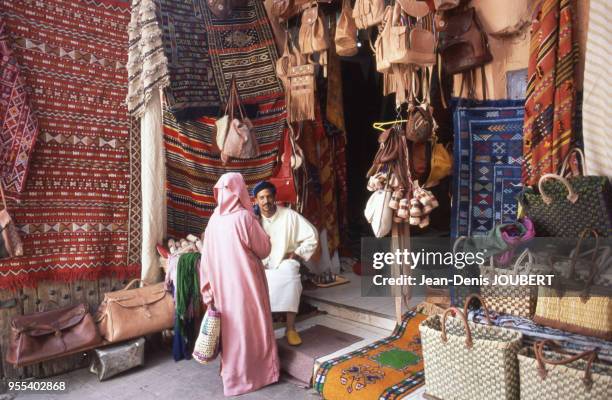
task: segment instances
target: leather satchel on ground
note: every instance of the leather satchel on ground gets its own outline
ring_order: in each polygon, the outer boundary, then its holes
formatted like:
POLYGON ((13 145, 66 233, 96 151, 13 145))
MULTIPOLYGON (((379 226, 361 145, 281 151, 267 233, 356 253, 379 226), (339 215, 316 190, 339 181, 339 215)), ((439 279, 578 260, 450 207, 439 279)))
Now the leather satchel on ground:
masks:
POLYGON ((1 180, 0 181, 0 193, 4 209, 0 211, 0 259, 10 257, 23 255, 23 249, 22 242, 15 225, 8 211, 6 200, 5 198, 1 180))
POLYGON ((342 9, 336 28, 335 40, 336 52, 339 56, 343 56, 350 57, 358 53, 357 40, 357 33, 358 33, 356 25, 352 15, 352 10, 350 6, 350 0, 343 0, 342 9))
POLYGON ((171 293, 166 291, 163 282, 153 285, 148 285, 135 289, 128 290, 139 280, 133 280, 122 290, 106 293, 96 316, 96 320, 100 333, 104 339, 110 342, 117 342, 138 337, 172 328, 174 324, 174 303, 171 293))
POLYGON ((79 304, 54 310, 14 317, 11 322, 11 334, 9 348, 6 357, 7 362, 19 367, 49 360, 71 354, 94 347, 102 341, 92 317, 89 313, 87 304, 79 304))
POLYGON ((454 74, 468 71, 483 66, 493 60, 486 35, 478 19, 475 8, 471 7, 461 11, 450 13, 445 13, 442 18, 437 19, 437 28, 440 33, 439 38, 438 50, 441 56, 444 69, 449 74, 454 74))

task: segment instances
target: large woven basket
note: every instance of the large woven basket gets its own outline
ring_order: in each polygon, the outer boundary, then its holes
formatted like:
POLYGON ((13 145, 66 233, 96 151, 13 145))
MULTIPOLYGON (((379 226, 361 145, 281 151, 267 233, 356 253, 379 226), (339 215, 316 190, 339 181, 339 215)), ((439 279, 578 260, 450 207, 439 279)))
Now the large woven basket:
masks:
MULTIPOLYGON (((491 310, 501 314, 506 314, 529 318, 532 317, 535 311, 537 296, 537 287, 522 285, 482 285, 480 291, 487 304, 491 310)), ((480 270, 481 276, 486 277, 492 282, 495 276, 504 275, 528 275, 533 274, 542 268, 534 268, 535 260, 527 248, 517 259, 512 269, 499 268, 495 267, 492 259, 490 265, 481 265, 480 270)))
POLYGON ((533 347, 525 348, 519 352, 518 357, 520 369, 521 395, 521 400, 561 400, 565 399, 578 400, 607 400, 612 399, 612 366, 602 364, 595 362, 596 354, 593 350, 572 356, 552 351, 545 351, 543 346, 554 344, 550 341, 536 342, 533 347))
POLYGON ((221 313, 210 308, 206 312, 206 313, 202 321, 199 334, 194 347, 193 358, 201 364, 206 364, 214 360, 217 356, 219 352, 219 348, 221 327, 221 313))
POLYGON ((445 311, 443 315, 434 315, 421 323, 420 328, 425 368, 426 398, 449 400, 517 400, 519 396, 519 380, 517 354, 521 346, 522 333, 513 330, 468 322, 463 312, 456 308, 452 307, 445 311), (450 313, 456 314, 457 318, 447 318, 450 313))

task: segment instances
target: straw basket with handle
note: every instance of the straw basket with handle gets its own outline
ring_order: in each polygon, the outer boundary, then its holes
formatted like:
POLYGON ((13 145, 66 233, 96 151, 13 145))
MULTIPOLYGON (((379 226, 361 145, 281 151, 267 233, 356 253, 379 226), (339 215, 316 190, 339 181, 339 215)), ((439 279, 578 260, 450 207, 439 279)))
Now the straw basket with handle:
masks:
POLYGON ((592 350, 577 354, 569 354, 561 349, 556 343, 550 340, 545 340, 534 343, 533 347, 528 347, 521 350, 518 355, 520 368, 521 400, 558 400, 562 399, 583 400, 606 400, 612 398, 612 366, 598 363, 596 351, 592 350), (547 345, 552 351, 544 350, 547 345))
MULTIPOLYGON (((517 354, 521 345, 522 333, 504 328, 468 322, 465 313, 454 307, 450 307, 441 315, 433 315, 421 323, 420 330, 425 368, 426 398, 430 399, 459 400, 487 400, 491 399, 508 400, 515 400, 519 398, 519 380, 517 354), (455 318, 448 318, 449 314, 454 314, 455 318)), ((476 295, 467 298, 466 305, 474 298, 481 298, 476 295)), ((486 309, 484 302, 480 299, 486 309)))
POLYGON ((214 360, 218 355, 220 348, 221 318, 221 313, 217 311, 211 306, 207 310, 205 315, 202 321, 199 334, 195 344, 192 356, 198 362, 202 364, 206 364, 214 360))

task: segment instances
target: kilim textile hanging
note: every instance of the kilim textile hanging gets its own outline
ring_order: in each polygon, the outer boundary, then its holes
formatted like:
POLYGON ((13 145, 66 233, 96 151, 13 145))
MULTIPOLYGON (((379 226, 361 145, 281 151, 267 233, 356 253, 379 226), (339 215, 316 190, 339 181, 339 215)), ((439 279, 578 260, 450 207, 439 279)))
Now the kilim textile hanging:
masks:
MULTIPOLYGON (((159 4, 160 21, 163 34, 162 39, 170 76, 170 85, 165 87, 164 91, 166 103, 171 111, 175 113, 179 119, 193 118, 207 114, 212 115, 217 113, 220 100, 218 88, 218 81, 213 73, 212 62, 210 51, 215 47, 208 42, 222 32, 212 32, 210 20, 211 14, 205 0, 154 0, 159 4)), ((225 31, 221 40, 232 41, 232 32, 225 31)), ((249 31, 242 31, 242 35, 248 37, 249 31)), ((241 62, 248 63, 253 60, 246 58, 241 62)), ((234 11, 231 18, 236 18, 236 11, 234 11)), ((240 35, 237 31, 235 35, 240 35)))
POLYGON ((379 340, 367 346, 336 358, 323 362, 317 371, 313 386, 315 390, 328 400, 374 399, 381 400, 393 400, 403 398, 416 390, 424 384, 424 368, 419 326, 426 316, 412 312, 407 312, 389 337, 379 340))
POLYGON ((19 204, 12 207, 12 212, 24 241, 24 256, 0 261, 0 288, 15 288, 34 285, 41 280, 60 280, 67 281, 115 276, 119 279, 140 276, 140 147, 139 126, 128 118, 125 102, 127 91, 127 28, 130 18, 129 1, 109 0, 68 1, 62 0, 0 0, 0 13, 6 24, 16 58, 32 94, 30 98, 38 118, 40 133, 30 164, 28 179, 19 204))
POLYGON ((227 20, 215 20, 207 7, 203 9, 203 20, 206 26, 214 76, 223 98, 227 98, 226 88, 233 74, 236 79, 239 93, 243 102, 256 108, 258 113, 250 118, 260 147, 260 155, 253 159, 233 159, 224 167, 213 144, 215 139, 215 117, 202 117, 192 121, 179 122, 167 109, 164 113, 164 132, 166 148, 168 188, 168 234, 175 236, 203 232, 215 206, 213 186, 221 175, 227 172, 241 172, 250 190, 257 182, 269 178, 274 172, 286 115, 283 89, 276 77, 274 66, 278 57, 268 19, 262 2, 250 1, 246 7, 238 7, 227 20))
POLYGON ((522 100, 509 100, 474 102, 462 100, 458 104, 455 99, 453 103, 454 134, 455 138, 454 148, 453 197, 451 231, 453 238, 465 235, 487 235, 496 224, 515 222, 517 213, 517 196, 521 191, 521 166, 522 162, 524 103, 522 100))
POLYGON ((29 163, 38 135, 38 122, 30 105, 29 96, 23 75, 12 52, 12 45, 2 17, 0 17, 0 180, 6 197, 13 199, 18 199, 25 186, 29 163))
POLYGON ((522 181, 527 185, 536 185, 541 176, 547 173, 556 173, 563 160, 570 148, 574 135, 573 131, 576 96, 574 81, 574 69, 577 57, 572 32, 572 21, 573 15, 572 0, 540 0, 535 12, 531 30, 531 40, 527 90, 525 108, 524 133, 524 163, 522 173, 522 181))

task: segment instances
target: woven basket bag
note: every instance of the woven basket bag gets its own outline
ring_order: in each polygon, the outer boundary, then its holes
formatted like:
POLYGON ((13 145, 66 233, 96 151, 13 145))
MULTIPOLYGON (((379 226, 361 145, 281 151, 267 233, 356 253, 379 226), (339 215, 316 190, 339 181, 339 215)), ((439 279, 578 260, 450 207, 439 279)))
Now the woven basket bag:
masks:
POLYGON ((517 400, 519 396, 519 379, 517 354, 521 347, 522 333, 513 330, 468 322, 464 313, 457 308, 451 307, 441 315, 434 315, 422 322, 420 326, 424 363, 426 392, 425 397, 429 399, 458 400, 517 400), (455 314, 455 318, 448 318, 449 314, 455 314))
POLYGON ((214 360, 217 356, 219 352, 219 348, 221 327, 221 313, 210 308, 206 312, 206 313, 202 321, 199 334, 194 347, 193 358, 198 362, 202 364, 206 364, 214 360))
MULTIPOLYGON (((530 318, 535 311, 537 296, 537 287, 533 286, 519 285, 484 285, 480 287, 480 292, 490 309, 498 313, 530 318)), ((536 273, 536 270, 544 270, 547 268, 534 268, 535 263, 534 258, 529 249, 526 249, 516 260, 512 269, 498 268, 493 264, 493 257, 490 265, 480 265, 480 271, 482 276, 487 278, 492 282, 495 276, 504 275, 528 275, 536 273), (527 259, 526 263, 523 262, 527 259)))
POLYGON ((532 320, 539 324, 579 334, 601 338, 608 341, 612 340, 612 291, 610 287, 599 284, 597 278, 606 266, 598 264, 602 259, 595 259, 599 245, 599 237, 596 231, 591 229, 586 229, 581 232, 579 241, 570 261, 569 279, 565 279, 556 270, 557 280, 554 287, 542 286, 538 287, 538 297, 535 314, 532 320), (582 242, 590 232, 597 240, 591 261, 581 260, 588 263, 590 267, 589 278, 581 280, 576 270, 582 242))
POLYGON ((548 345, 554 349, 558 347, 551 341, 545 340, 523 349, 518 354, 521 388, 521 400, 560 400, 564 399, 579 400, 608 400, 612 398, 612 366, 597 363, 595 350, 573 355, 569 355, 564 352, 554 351, 545 351, 544 346, 548 345))

